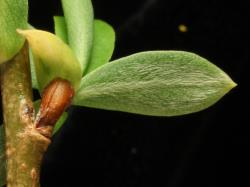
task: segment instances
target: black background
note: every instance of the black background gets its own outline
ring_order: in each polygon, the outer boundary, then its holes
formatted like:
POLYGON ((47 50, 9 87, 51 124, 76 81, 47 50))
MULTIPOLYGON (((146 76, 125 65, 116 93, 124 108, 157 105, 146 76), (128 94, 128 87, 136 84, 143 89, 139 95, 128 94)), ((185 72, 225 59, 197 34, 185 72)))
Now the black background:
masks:
MULTIPOLYGON (((180 117, 165 118, 152 117, 80 107, 73 107, 69 110, 70 114, 69 120, 55 137, 44 159, 41 177, 42 187, 71 186, 97 187, 101 186, 118 187, 170 187, 199 186, 204 187, 227 186, 249 186, 249 128, 248 111, 249 99, 247 90, 249 54, 249 9, 246 1, 238 1, 212 0, 208 1, 182 0, 128 0, 124 1, 114 0, 92 0, 95 11, 95 17, 109 22, 115 29, 117 33, 116 48, 113 59, 141 51, 150 50, 168 49, 192 51, 208 59, 226 71, 239 86, 232 91, 216 104, 208 109, 197 113, 180 117), (185 24, 188 28, 188 32, 183 33, 178 30, 179 24, 185 24)), ((62 15, 60 1, 30 0, 30 23, 41 29, 53 31, 52 15, 62 15)))

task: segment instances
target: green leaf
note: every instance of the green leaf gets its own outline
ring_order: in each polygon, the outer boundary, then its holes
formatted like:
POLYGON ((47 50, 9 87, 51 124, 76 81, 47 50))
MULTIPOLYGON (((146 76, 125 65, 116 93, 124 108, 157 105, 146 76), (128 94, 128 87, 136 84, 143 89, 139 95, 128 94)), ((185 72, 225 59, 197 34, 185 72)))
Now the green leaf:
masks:
POLYGON ((41 92, 48 83, 55 78, 59 77, 66 79, 71 82, 76 91, 78 89, 81 78, 81 69, 80 65, 73 52, 62 40, 53 34, 48 32, 32 29, 34 30, 18 30, 19 33, 25 37, 28 41, 33 53, 36 75, 40 92, 41 92))
POLYGON ((103 21, 99 20, 95 20, 94 23, 94 35, 93 46, 92 50, 89 64, 87 69, 86 74, 92 71, 100 66, 104 65, 106 63, 110 60, 114 50, 115 40, 115 33, 113 29, 110 25, 103 21))
POLYGON ((5 148, 4 141, 4 129, 2 124, 0 127, 0 187, 4 186, 6 183, 6 166, 5 151, 3 150, 5 150, 4 146, 5 148))
POLYGON ((35 111, 36 116, 37 114, 38 113, 41 102, 41 99, 39 99, 33 102, 33 103, 35 111))
POLYGON ((39 89, 37 78, 35 68, 34 60, 32 52, 32 51, 29 47, 29 54, 30 66, 31 76, 32 84, 32 88, 37 89, 39 89))
POLYGON ((58 37, 59 37, 66 43, 68 43, 68 37, 66 23, 64 17, 60 16, 54 16, 55 33, 58 37))
POLYGON ((19 28, 23 29, 27 28, 28 8, 28 1, 26 0, 0 0, 0 54, 0 64, 12 58, 22 47, 24 43, 24 39, 19 35, 16 33, 16 29, 19 28))
MULTIPOLYGON (((67 119, 68 117, 68 113, 66 112, 64 112, 60 117, 56 123, 53 130, 53 135, 60 129, 67 119)), ((34 106, 36 114, 37 114, 41 103, 41 100, 40 99, 33 102, 34 106)))
MULTIPOLYGON (((32 84, 32 88, 37 89, 39 88, 38 85, 36 73, 35 68, 34 60, 31 48, 29 46, 29 56, 30 66, 31 74, 32 84)), ((35 27, 30 24, 28 24, 28 29, 35 29, 35 27)))
POLYGON ((54 128, 53 131, 53 136, 57 131, 58 133, 58 131, 62 126, 65 122, 68 117, 68 113, 66 112, 64 112, 61 116, 56 123, 54 128))
POLYGON ((220 99, 225 94, 236 85, 224 72, 205 59, 197 55, 188 52, 174 51, 153 51, 149 52, 144 52, 125 57, 105 65, 82 78, 81 86, 73 103, 79 105, 104 109, 122 111, 146 115, 163 116, 173 116, 186 114, 202 110, 210 106, 220 99))
POLYGON ((62 4, 67 27, 68 39, 70 47, 72 48, 81 65, 82 70, 82 74, 84 72, 87 67, 92 46, 93 34, 93 9, 92 5, 91 0, 76 0, 72 1, 66 0, 62 0, 62 4))

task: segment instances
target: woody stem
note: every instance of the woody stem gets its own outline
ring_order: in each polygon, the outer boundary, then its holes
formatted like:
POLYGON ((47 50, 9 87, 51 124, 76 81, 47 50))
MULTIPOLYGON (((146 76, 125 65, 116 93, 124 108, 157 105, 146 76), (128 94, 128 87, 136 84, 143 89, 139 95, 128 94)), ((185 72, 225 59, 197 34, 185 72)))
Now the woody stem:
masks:
POLYGON ((1 85, 4 122, 6 144, 7 174, 7 187, 38 187, 40 186, 39 182, 40 168, 42 158, 50 142, 48 138, 43 136, 35 127, 34 122, 34 111, 32 101, 32 92, 30 70, 29 64, 28 49, 27 45, 24 45, 23 49, 11 60, 1 65, 1 85))

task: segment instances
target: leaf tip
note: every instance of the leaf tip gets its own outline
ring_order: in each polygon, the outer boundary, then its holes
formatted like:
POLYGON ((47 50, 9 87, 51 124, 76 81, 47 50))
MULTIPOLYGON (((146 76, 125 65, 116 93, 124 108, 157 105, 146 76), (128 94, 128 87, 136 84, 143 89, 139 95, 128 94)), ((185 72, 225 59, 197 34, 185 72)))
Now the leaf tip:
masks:
POLYGON ((228 92, 232 90, 233 89, 238 86, 238 84, 232 80, 231 80, 228 86, 228 92))
POLYGON ((222 97, 227 94, 233 89, 237 86, 239 85, 235 82, 229 77, 229 81, 228 79, 226 84, 225 85, 225 86, 223 90, 223 94, 220 96, 222 97))
POLYGON ((231 89, 232 89, 238 86, 238 84, 236 82, 232 81, 230 85, 231 89))
POLYGON ((17 28, 16 31, 18 34, 28 40, 29 38, 29 32, 28 31, 30 30, 26 30, 17 28))
POLYGON ((23 36, 25 36, 25 30, 17 28, 16 31, 17 33, 23 36))
POLYGON ((233 89, 239 85, 235 82, 229 77, 228 86, 227 85, 228 91, 229 91, 233 89))

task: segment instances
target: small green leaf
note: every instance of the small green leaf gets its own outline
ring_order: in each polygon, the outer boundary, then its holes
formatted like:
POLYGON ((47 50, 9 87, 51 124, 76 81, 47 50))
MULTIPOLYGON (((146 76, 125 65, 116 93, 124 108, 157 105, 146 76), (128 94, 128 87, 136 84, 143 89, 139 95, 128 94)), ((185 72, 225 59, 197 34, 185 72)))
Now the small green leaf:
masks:
POLYGON ((60 16, 54 16, 55 33, 58 37, 59 37, 66 43, 68 43, 68 38, 67 29, 64 17, 60 16))
POLYGON ((29 47, 29 54, 30 66, 31 76, 32 84, 32 88, 37 89, 39 89, 38 84, 36 73, 35 68, 34 60, 32 52, 32 51, 29 47))
POLYGON ((174 51, 154 51, 150 52, 144 52, 125 57, 105 65, 97 69, 86 76, 82 78, 81 86, 73 103, 79 105, 104 109, 115 110, 140 114, 146 115, 163 116, 173 116, 186 114, 199 111, 212 105, 236 85, 224 72, 205 59, 197 55, 188 52, 174 51))
POLYGON ((28 1, 26 0, 0 0, 0 54, 0 64, 12 58, 22 47, 24 43, 24 39, 19 35, 15 32, 17 28, 25 29, 27 28, 28 8, 28 1))
POLYGON ((94 23, 94 35, 93 46, 92 50, 89 64, 87 69, 86 74, 92 71, 100 66, 105 64, 106 63, 110 60, 114 50, 115 40, 115 33, 113 29, 110 25, 103 21, 99 20, 95 20, 94 23))
POLYGON ((76 0, 72 1, 66 0, 62 0, 63 9, 67 27, 68 39, 70 47, 72 48, 75 53, 75 54, 81 65, 82 71, 82 73, 85 72, 89 59, 92 46, 93 34, 93 9, 92 5, 91 0, 76 0))
POLYGON ((56 123, 54 128, 53 131, 53 135, 60 129, 68 117, 68 113, 66 112, 64 112, 61 116, 56 123))
MULTIPOLYGON (((30 47, 29 49, 29 56, 30 66, 31 74, 32 84, 32 88, 36 89, 40 88, 38 86, 37 78, 36 74, 34 61, 32 51, 30 47)), ((28 29, 35 29, 35 27, 30 24, 28 24, 28 29)))
MULTIPOLYGON (((60 129, 67 119, 68 117, 68 113, 66 112, 64 112, 58 120, 55 125, 53 131, 53 135, 60 129)), ((33 102, 34 106, 36 114, 37 114, 41 103, 41 100, 40 99, 33 102)))
POLYGON ((39 89, 41 92, 47 84, 53 79, 58 77, 66 79, 71 82, 76 91, 77 90, 80 82, 81 76, 81 67, 69 46, 64 43, 61 39, 51 33, 43 31, 37 30, 19 30, 17 31, 27 39, 32 50, 39 89))
POLYGON ((4 138, 4 129, 2 124, 0 127, 0 187, 4 186, 6 183, 6 164, 5 153, 4 149, 5 151, 4 138))
POLYGON ((41 99, 39 99, 33 102, 33 103, 35 111, 35 115, 36 114, 38 113, 41 102, 41 99))

